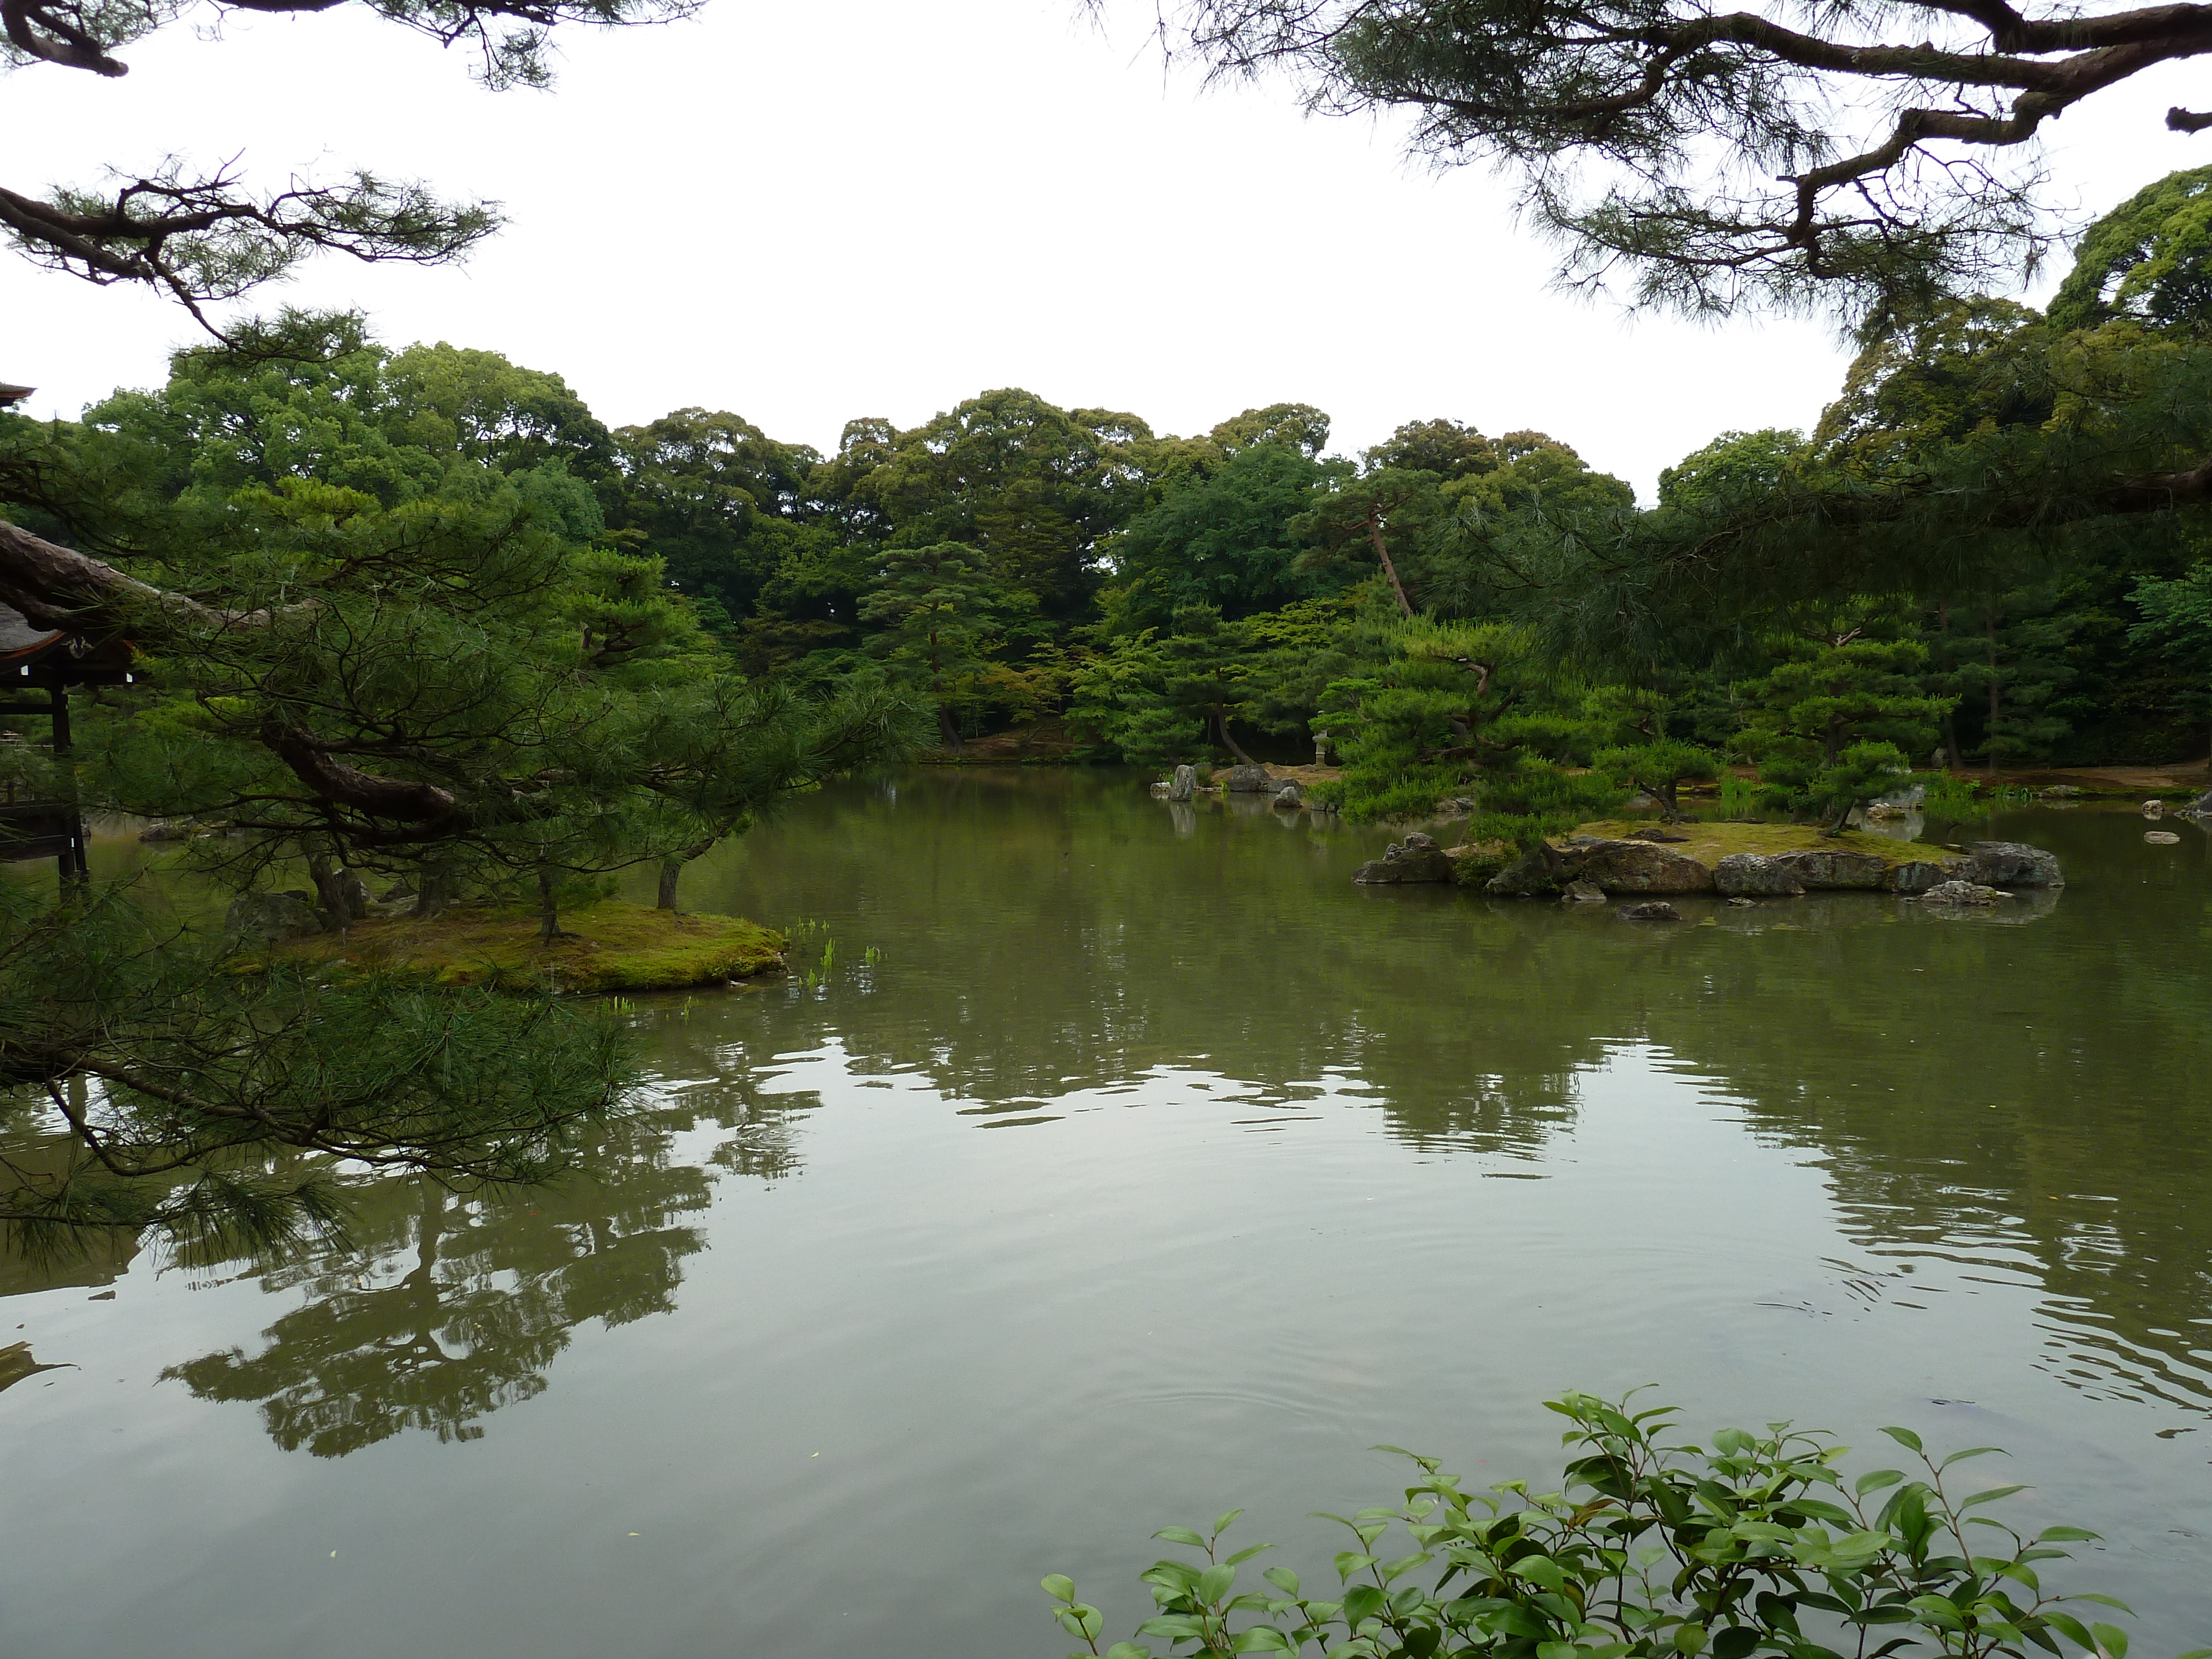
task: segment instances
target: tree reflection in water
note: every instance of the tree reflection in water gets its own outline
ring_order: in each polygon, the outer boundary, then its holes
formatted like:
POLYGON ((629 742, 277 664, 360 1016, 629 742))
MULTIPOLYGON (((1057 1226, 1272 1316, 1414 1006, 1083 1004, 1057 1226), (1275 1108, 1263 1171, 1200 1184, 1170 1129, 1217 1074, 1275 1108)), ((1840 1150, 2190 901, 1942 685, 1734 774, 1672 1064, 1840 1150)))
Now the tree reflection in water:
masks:
POLYGON ((452 1443, 481 1437, 484 1415, 541 1394, 577 1325, 595 1318, 610 1328, 673 1310, 686 1259, 703 1248, 702 1235, 687 1221, 710 1204, 716 1174, 677 1159, 673 1141, 704 1118, 728 1133, 710 1160, 732 1173, 772 1180, 792 1167, 782 1107, 756 1108, 729 1089, 687 1090, 682 1103, 618 1119, 584 1155, 580 1173, 548 1189, 464 1196, 423 1179, 375 1182, 357 1194, 352 1249, 296 1265, 268 1264, 255 1270, 270 1292, 304 1291, 307 1299, 270 1325, 256 1353, 234 1347, 170 1367, 163 1373, 206 1401, 258 1402, 268 1434, 281 1447, 337 1458, 413 1428, 452 1443))

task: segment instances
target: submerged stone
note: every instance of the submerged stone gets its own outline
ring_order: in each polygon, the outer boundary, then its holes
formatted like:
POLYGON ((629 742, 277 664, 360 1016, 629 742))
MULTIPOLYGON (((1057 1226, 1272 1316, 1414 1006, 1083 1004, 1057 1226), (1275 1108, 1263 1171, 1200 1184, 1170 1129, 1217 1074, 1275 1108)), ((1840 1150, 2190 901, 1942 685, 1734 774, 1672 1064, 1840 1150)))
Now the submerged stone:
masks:
POLYGON ((1623 907, 1617 914, 1624 921, 1679 921, 1683 918, 1672 904, 1662 901, 1651 901, 1623 907))
POLYGON ((1943 882, 1930 889, 1920 897, 1923 904, 1936 907, 1988 907, 2007 896, 1999 889, 1962 880, 1954 879, 1943 882))

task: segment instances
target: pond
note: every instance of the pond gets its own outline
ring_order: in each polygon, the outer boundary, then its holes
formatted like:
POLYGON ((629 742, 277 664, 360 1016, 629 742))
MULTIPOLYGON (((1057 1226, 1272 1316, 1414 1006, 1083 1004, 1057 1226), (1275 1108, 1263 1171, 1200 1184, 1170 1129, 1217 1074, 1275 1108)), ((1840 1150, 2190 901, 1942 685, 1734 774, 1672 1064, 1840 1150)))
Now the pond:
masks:
POLYGON ((1348 881, 1384 837, 1243 801, 1170 808, 1127 774, 1007 769, 919 772, 825 791, 686 875, 687 907, 753 915, 793 932, 792 973, 758 988, 643 1000, 654 1097, 558 1189, 465 1202, 410 1180, 364 1187, 353 1249, 306 1262, 194 1268, 117 1252, 49 1276, 0 1263, 0 1339, 51 1364, 0 1392, 0 1650, 57 1659, 343 1659, 380 1655, 969 1658, 1064 1654, 1036 1579, 1065 1570, 1122 1636, 1142 1617, 1151 1530, 1245 1507, 1237 1531, 1325 1581, 1330 1532, 1308 1515, 1392 1498, 1404 1467, 1373 1445, 1418 1447, 1476 1481, 1557 1474, 1556 1392, 1656 1386, 1695 1429, 1792 1418, 1870 1449, 1896 1423, 1942 1447, 2007 1446, 2022 1518, 2096 1528, 2077 1582, 2132 1601, 2145 1659, 2212 1638, 2212 836, 2148 847, 2138 817, 2087 810, 2002 815, 1990 832, 2056 849, 2070 878, 2059 897, 1960 918, 1869 894, 1686 910, 1680 926, 1348 881))

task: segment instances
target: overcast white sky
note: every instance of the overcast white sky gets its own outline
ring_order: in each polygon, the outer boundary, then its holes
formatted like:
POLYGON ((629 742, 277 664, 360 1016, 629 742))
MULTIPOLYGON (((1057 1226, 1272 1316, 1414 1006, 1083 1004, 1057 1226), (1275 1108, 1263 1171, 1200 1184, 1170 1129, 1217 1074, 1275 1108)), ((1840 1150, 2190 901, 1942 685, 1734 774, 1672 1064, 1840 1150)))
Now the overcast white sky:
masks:
MULTIPOLYGON (((1549 249, 1515 228, 1501 184, 1473 169, 1440 176, 1401 158, 1390 131, 1302 116, 1283 87, 1209 93, 1163 71, 1139 32, 1152 8, 1123 0, 1124 33, 1101 36, 1067 0, 713 1, 693 23, 568 38, 556 89, 487 94, 467 79, 468 61, 352 9, 304 19, 234 16, 218 45, 179 27, 127 52, 134 72, 120 82, 41 67, 9 76, 4 183, 21 191, 149 165, 173 150, 205 160, 234 155, 265 182, 296 167, 364 165, 505 203, 513 225, 464 268, 430 271, 326 259, 274 298, 366 308, 388 342, 446 339, 562 374, 610 424, 636 423, 687 404, 735 410, 779 437, 830 448, 848 417, 878 414, 909 426, 981 389, 1020 385, 1060 404, 1131 410, 1163 431, 1199 431, 1247 406, 1299 399, 1331 412, 1337 448, 1364 447, 1404 420, 1449 415, 1487 430, 1546 429, 1650 497, 1657 471, 1723 429, 1808 424, 1837 386, 1846 357, 1822 324, 1764 321, 1699 326, 1547 293, 1549 249)), ((0 379, 38 385, 30 413, 69 416, 116 386, 157 384, 187 321, 149 295, 94 288, 0 255, 0 379)), ((2166 171, 2212 160, 2212 140, 2166 133, 2161 112, 2193 91, 2174 69, 2069 116, 2054 160, 2069 198, 2100 210, 2166 171)))

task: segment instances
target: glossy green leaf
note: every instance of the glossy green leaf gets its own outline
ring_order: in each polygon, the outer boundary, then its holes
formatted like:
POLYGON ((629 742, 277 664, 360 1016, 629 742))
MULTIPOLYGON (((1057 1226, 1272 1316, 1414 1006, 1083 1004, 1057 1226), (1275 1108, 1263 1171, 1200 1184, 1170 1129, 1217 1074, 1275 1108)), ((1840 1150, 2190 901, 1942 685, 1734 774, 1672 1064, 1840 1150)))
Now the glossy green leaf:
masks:
POLYGON ((1206 1540, 1192 1529, 1178 1526, 1162 1528, 1151 1535, 1154 1538, 1194 1547, 1205 1547, 1206 1540))
POLYGON ((1041 1587, 1046 1594, 1063 1601, 1073 1601, 1074 1589, 1072 1580, 1066 1576, 1055 1573, 1046 1576, 1041 1582, 1041 1587))
POLYGON ((1881 1431, 1908 1449, 1917 1453, 1923 1450, 1923 1442, 1917 1434, 1908 1429, 1897 1426, 1885 1426, 1881 1431))
POLYGON ((2002 1448, 1992 1446, 1984 1446, 1968 1449, 1950 1454, 1943 1458, 1938 1465, 1939 1473, 1956 1463, 1972 1458, 1991 1454, 2007 1455, 2002 1448))

